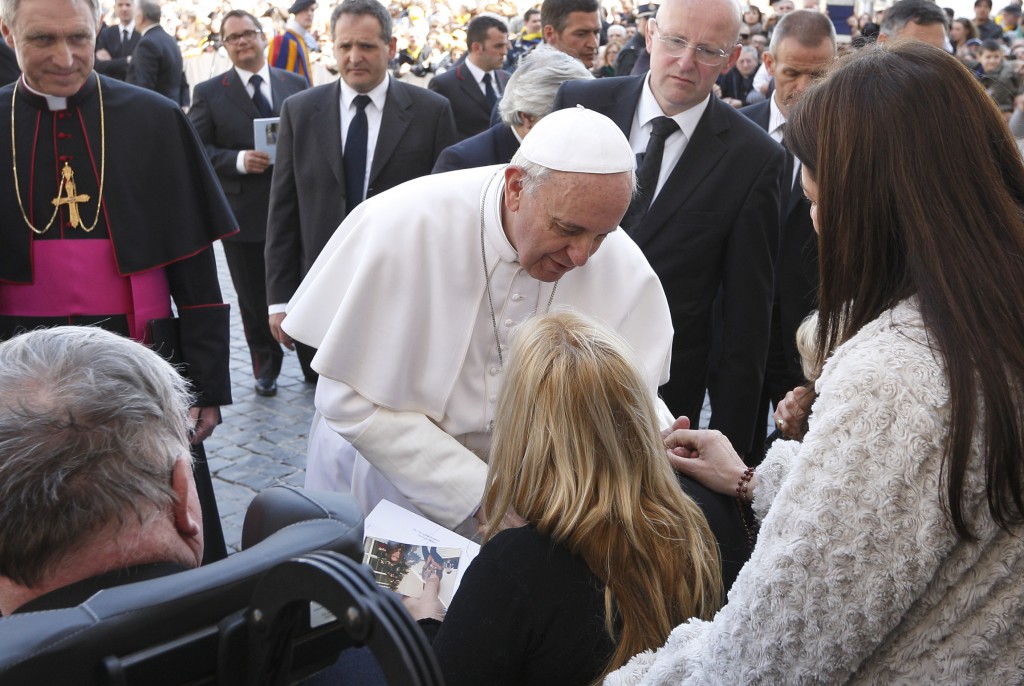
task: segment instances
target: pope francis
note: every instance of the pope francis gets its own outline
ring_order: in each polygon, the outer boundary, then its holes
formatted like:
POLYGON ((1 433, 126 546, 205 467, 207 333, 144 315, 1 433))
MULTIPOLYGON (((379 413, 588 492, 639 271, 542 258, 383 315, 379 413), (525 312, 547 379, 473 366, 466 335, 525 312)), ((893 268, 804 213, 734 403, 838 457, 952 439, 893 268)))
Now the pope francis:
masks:
POLYGON ((617 226, 633 194, 635 158, 626 139, 610 118, 581 108, 552 112, 533 128, 510 164, 421 177, 367 200, 348 216, 327 245, 290 302, 284 328, 294 338, 318 349, 312 365, 320 375, 310 439, 306 487, 353 492, 367 512, 385 498, 465 535, 475 535, 497 396, 513 327, 529 315, 556 307, 572 308, 605 322, 631 343, 645 366, 652 396, 667 379, 672 331, 668 307, 661 285, 638 247, 617 226))

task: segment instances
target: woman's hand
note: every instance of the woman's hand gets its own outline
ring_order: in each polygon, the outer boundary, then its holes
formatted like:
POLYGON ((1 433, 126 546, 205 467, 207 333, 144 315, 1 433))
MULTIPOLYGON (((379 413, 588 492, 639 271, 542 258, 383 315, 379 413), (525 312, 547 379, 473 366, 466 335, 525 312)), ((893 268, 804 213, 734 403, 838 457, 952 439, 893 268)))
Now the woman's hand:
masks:
POLYGON ((415 620, 431 618, 439 621, 443 621, 446 611, 439 598, 440 571, 432 570, 430 574, 424 574, 425 579, 423 592, 419 598, 403 597, 401 601, 403 605, 415 620))
POLYGON ((777 427, 785 438, 793 440, 802 440, 808 429, 808 417, 816 395, 810 388, 801 386, 794 389, 786 394, 785 398, 780 402, 773 415, 777 427))
MULTIPOLYGON (((737 486, 747 467, 735 451, 726 437, 720 431, 679 429, 671 433, 665 440, 666 446, 669 450, 669 459, 674 468, 712 490, 726 495, 735 496, 737 486)), ((752 490, 752 483, 747 486, 752 490)))

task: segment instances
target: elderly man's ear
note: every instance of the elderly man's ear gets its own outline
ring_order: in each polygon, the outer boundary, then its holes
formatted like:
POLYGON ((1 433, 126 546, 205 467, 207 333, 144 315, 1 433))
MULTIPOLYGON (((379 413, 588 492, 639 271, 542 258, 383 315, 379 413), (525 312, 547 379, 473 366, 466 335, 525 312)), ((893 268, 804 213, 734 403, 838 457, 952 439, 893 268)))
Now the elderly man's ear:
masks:
POLYGON ((195 567, 201 562, 203 549, 202 513, 193 475, 191 462, 187 459, 181 458, 175 462, 172 473, 172 487, 176 495, 176 501, 173 506, 173 515, 175 527, 179 535, 192 552, 196 555, 195 567))

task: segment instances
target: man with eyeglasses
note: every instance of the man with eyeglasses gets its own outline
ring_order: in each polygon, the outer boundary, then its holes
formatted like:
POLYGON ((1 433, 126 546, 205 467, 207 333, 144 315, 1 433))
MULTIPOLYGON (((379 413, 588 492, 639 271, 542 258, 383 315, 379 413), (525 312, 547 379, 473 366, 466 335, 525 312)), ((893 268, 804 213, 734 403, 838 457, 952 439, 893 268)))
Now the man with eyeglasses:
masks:
POLYGON ((269 153, 255 150, 253 119, 278 116, 284 99, 307 88, 307 82, 302 76, 269 66, 264 56, 267 43, 256 17, 242 10, 231 10, 222 20, 221 37, 234 68, 196 86, 189 116, 198 133, 241 230, 223 242, 225 255, 238 298, 243 327, 252 362, 256 395, 275 396, 283 353, 268 324, 264 252, 272 171, 269 153))
POLYGON ((627 136, 638 159, 639 190, 621 224, 643 250, 666 290, 675 332, 670 379, 659 391, 672 412, 698 422, 706 388, 711 398, 710 428, 722 431, 742 455, 751 450, 759 415, 758 408, 768 346, 773 289, 773 265, 778 243, 780 198, 779 179, 785 160, 783 149, 755 124, 711 94, 717 77, 734 66, 740 52, 741 7, 735 0, 667 0, 648 24, 647 46, 652 58, 648 75, 568 82, 558 92, 555 108, 581 104, 610 116, 627 136))

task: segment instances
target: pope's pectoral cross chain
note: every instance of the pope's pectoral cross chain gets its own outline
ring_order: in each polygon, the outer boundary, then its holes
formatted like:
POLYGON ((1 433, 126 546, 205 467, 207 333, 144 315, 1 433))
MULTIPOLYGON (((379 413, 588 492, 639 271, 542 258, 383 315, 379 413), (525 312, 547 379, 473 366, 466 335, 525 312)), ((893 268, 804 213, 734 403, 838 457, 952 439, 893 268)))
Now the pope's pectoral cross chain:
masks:
POLYGON ((78 204, 90 201, 90 196, 86 194, 78 194, 74 178, 74 173, 69 164, 65 162, 61 172, 62 178, 57 197, 50 202, 58 209, 62 205, 67 205, 69 213, 69 223, 72 228, 85 228, 79 213, 78 204))

